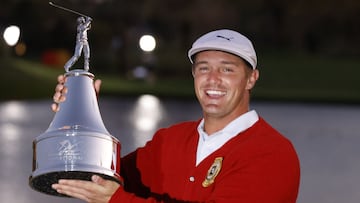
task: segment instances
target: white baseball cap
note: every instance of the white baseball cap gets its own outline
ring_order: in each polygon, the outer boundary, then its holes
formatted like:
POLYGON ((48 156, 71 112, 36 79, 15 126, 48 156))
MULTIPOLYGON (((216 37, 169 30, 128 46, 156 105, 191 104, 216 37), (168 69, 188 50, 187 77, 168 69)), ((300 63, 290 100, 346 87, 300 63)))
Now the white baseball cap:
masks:
POLYGON ((188 52, 188 56, 192 64, 193 62, 193 56, 197 53, 202 51, 211 50, 217 50, 226 52, 231 53, 240 57, 247 61, 251 65, 253 69, 256 69, 257 64, 257 60, 256 53, 253 46, 251 42, 248 38, 237 32, 232 30, 224 29, 216 30, 203 35, 194 42, 191 49, 188 52))

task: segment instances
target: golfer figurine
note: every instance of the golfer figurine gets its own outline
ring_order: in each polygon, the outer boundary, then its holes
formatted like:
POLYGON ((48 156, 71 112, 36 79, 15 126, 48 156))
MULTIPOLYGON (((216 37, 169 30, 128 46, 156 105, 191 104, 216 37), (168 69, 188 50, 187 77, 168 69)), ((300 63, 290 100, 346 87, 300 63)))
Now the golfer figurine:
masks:
POLYGON ((89 70, 90 50, 87 35, 87 31, 91 28, 91 24, 92 18, 91 18, 87 16, 79 16, 77 20, 78 25, 77 28, 76 44, 75 49, 74 55, 67 62, 64 66, 66 72, 69 72, 69 70, 75 63, 81 55, 82 51, 84 55, 84 70, 88 71, 89 70))

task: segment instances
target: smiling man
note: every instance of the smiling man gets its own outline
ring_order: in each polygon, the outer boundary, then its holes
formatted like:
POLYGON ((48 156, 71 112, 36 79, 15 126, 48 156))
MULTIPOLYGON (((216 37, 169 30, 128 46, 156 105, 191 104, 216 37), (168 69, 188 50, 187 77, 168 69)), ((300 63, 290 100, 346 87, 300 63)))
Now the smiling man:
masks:
POLYGON ((249 109, 249 105, 250 91, 258 78, 258 70, 248 67, 245 61, 239 57, 222 51, 213 50, 198 52, 194 59, 193 72, 196 95, 202 107, 206 124, 205 128, 208 133, 211 134, 225 127, 229 123, 240 115, 246 113, 249 109))
MULTIPOLYGON (((231 30, 216 30, 202 36, 195 41, 188 53, 192 66, 195 92, 203 111, 203 117, 197 121, 183 122, 157 131, 151 140, 145 146, 140 148, 121 159, 121 175, 124 179, 124 186, 94 175, 92 181, 70 180, 62 180, 52 186, 58 192, 94 203, 120 203, 191 202, 244 203, 295 203, 297 198, 300 175, 299 160, 291 142, 268 124, 256 111, 250 109, 250 92, 259 77, 259 72, 256 67, 257 63, 256 53, 250 40, 239 33, 231 30)), ((59 82, 53 99, 57 103, 64 100, 66 89, 63 85, 64 77, 59 77, 59 82)), ((52 109, 58 109, 56 103, 52 109)))

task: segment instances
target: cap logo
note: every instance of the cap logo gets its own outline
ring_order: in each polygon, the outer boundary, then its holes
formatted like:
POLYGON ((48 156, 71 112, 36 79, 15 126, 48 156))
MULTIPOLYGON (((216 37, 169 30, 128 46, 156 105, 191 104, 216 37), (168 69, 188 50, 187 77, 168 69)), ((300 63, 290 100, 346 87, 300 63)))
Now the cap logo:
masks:
POLYGON ((228 41, 232 41, 230 40, 234 38, 232 37, 227 37, 219 35, 216 36, 216 37, 228 40, 228 41))

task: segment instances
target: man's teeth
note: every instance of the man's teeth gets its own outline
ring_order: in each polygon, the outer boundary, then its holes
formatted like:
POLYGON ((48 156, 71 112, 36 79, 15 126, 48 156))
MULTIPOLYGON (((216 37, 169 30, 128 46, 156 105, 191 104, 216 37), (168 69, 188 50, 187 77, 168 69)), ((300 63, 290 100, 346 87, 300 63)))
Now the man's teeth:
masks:
POLYGON ((219 96, 227 94, 226 93, 226 92, 214 90, 208 90, 205 92, 209 95, 215 95, 219 96))

